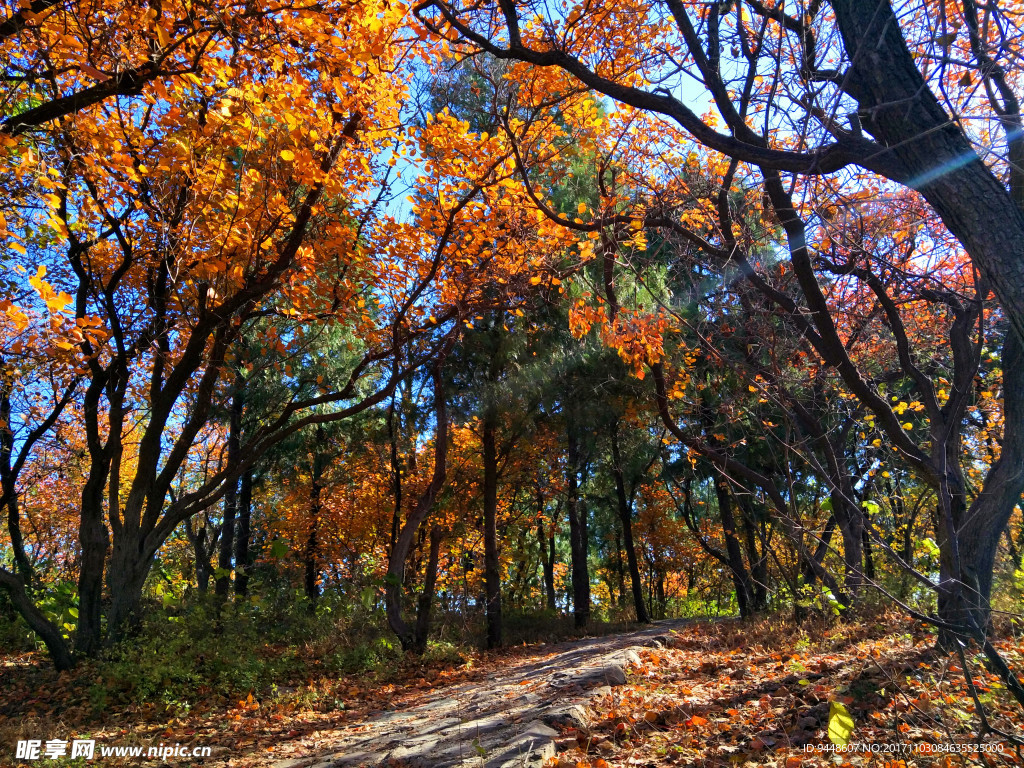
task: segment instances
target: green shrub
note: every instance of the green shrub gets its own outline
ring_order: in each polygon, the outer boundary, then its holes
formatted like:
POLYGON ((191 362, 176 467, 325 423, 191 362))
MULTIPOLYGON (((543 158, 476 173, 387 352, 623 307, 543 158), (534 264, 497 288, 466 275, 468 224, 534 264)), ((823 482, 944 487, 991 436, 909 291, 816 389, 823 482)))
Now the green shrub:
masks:
POLYGON ((155 703, 182 714, 203 701, 245 699, 251 692, 256 698, 276 696, 280 689, 295 689, 313 677, 314 670, 354 674, 373 670, 398 656, 377 622, 364 615, 354 620, 351 608, 340 599, 326 596, 314 612, 304 599, 282 599, 276 596, 221 605, 215 597, 205 597, 178 611, 152 606, 135 634, 107 651, 97 665, 97 678, 88 695, 94 709, 99 711, 116 701, 136 704, 155 703))

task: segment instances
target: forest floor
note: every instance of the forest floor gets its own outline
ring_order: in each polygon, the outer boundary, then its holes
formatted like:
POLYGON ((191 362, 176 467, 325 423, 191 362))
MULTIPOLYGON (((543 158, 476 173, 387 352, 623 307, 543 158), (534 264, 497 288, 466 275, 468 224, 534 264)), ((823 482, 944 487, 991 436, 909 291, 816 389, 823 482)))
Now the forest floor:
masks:
MULTIPOLYGON (((130 765, 215 766, 219 768, 346 768, 363 765, 600 768, 623 766, 839 766, 1024 765, 1020 751, 992 735, 973 742, 976 704, 965 683, 958 659, 935 651, 934 635, 917 623, 888 614, 846 624, 809 621, 799 626, 775 617, 753 622, 661 622, 648 629, 602 637, 516 647, 426 665, 407 660, 389 671, 366 676, 310 675, 303 685, 211 704, 178 714, 152 703, 100 709, 88 701, 86 671, 56 675, 40 654, 0 657, 0 764, 45 766, 130 765), (8 763, 17 739, 96 739, 97 755, 93 761, 60 759, 8 763), (214 749, 211 758, 99 758, 99 745, 204 745, 214 749), (848 730, 853 752, 833 753, 828 729, 848 730)), ((968 653, 978 697, 994 727, 1006 731, 1021 727, 1019 715, 1002 686, 968 653)), ((1007 628, 998 644, 1014 668, 1024 669, 1024 640, 1007 628)))

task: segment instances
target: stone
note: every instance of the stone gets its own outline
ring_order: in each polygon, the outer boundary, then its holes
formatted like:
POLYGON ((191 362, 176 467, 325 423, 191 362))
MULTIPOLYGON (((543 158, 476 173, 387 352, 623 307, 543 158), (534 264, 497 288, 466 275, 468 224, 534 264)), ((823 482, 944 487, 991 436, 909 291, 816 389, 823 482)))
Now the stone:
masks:
POLYGON ((329 765, 333 768, 361 768, 364 766, 373 766, 379 764, 386 758, 386 754, 362 751, 360 752, 347 752, 332 759, 329 765))
POLYGON ((627 681, 625 670, 623 667, 616 664, 612 664, 602 668, 600 676, 608 686, 618 686, 625 685, 627 681))
POLYGON ((559 735, 557 731, 550 727, 540 720, 534 720, 528 724, 521 736, 527 736, 538 739, 545 738, 552 740, 559 735))
POLYGON ((500 729, 508 725, 508 719, 502 715, 492 715, 487 717, 465 721, 461 725, 461 732, 475 738, 480 737, 500 729))
POLYGON ((276 761, 271 764, 271 768, 311 768, 319 762, 322 762, 322 758, 318 756, 300 758, 292 758, 276 761))
POLYGON ((601 699, 608 695, 610 695, 612 691, 612 687, 609 685, 602 685, 591 690, 586 694, 587 698, 596 699, 601 699))
POLYGON ((524 730, 507 746, 484 763, 485 768, 537 768, 556 754, 554 739, 559 733, 538 719, 528 724, 524 730))
POLYGON ((584 732, 590 729, 591 718, 590 711, 586 706, 579 704, 572 704, 548 710, 542 717, 544 723, 550 726, 565 728, 574 728, 584 732))
POLYGON ((642 661, 637 648, 628 648, 611 654, 607 657, 608 661, 618 664, 624 667, 638 667, 642 665, 642 661))

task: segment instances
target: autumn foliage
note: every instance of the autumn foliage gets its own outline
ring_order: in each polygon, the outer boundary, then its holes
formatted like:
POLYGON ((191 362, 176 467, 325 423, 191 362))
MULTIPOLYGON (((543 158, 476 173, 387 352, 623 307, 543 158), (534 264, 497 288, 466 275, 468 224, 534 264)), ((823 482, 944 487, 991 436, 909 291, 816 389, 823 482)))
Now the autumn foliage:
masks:
MULTIPOLYGON (((982 737, 1021 738, 988 722, 972 676, 985 675, 1024 708, 1018 652, 1001 640, 995 625, 1021 609, 1024 541, 1024 149, 1020 105, 1021 9, 1014 3, 939 2, 562 2, 248 2, 175 0, 148 4, 11 0, 0 22, 0 468, 0 603, 16 637, 38 639, 61 671, 112 652, 125 639, 197 605, 218 617, 285 596, 316 619, 332 605, 360 606, 366 622, 418 655, 455 632, 499 649, 524 628, 570 616, 577 632, 602 621, 733 614, 845 623, 880 605, 935 628, 945 670, 959 673, 982 737)), ((608 721, 646 729, 625 701, 608 721)), ((690 730, 709 723, 704 713, 686 712, 690 730)))

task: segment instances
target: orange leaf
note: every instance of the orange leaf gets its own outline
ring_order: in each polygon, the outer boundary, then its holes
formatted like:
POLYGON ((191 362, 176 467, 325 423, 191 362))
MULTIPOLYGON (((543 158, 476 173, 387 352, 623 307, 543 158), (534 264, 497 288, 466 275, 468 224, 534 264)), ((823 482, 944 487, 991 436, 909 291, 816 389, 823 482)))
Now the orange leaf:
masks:
POLYGON ((110 79, 111 76, 86 63, 79 64, 79 69, 84 73, 102 82, 110 79))

